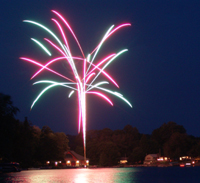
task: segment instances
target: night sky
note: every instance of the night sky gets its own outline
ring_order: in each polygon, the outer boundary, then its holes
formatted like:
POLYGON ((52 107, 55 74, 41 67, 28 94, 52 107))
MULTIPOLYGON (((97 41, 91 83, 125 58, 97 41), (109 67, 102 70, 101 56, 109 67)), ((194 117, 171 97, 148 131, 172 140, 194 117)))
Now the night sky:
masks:
MULTIPOLYGON (((35 26, 21 22, 26 19, 37 21, 56 31, 56 27, 51 18, 57 18, 51 11, 53 9, 61 13, 68 21, 77 36, 85 54, 89 53, 93 50, 107 30, 113 24, 117 25, 128 22, 132 23, 131 27, 122 28, 107 41, 101 51, 102 56, 127 48, 129 50, 113 62, 106 70, 117 82, 121 86, 119 90, 110 84, 110 88, 122 93, 132 104, 132 108, 118 98, 108 95, 114 103, 113 107, 100 98, 92 95, 87 97, 87 130, 109 128, 113 130, 123 129, 125 125, 130 124, 138 129, 140 133, 151 134, 153 130, 168 122, 173 121, 185 127, 189 135, 200 136, 200 22, 200 1, 194 0, 162 0, 143 1, 139 0, 94 0, 41 0, 36 2, 32 0, 26 1, 2 0, 0 8, 0 92, 11 96, 15 106, 21 110, 17 118, 23 121, 26 115, 33 125, 41 127, 47 124, 54 132, 64 132, 68 134, 77 134, 78 109, 76 94, 69 99, 67 94, 71 91, 61 87, 50 90, 39 100, 30 112, 30 107, 33 101, 44 87, 44 85, 33 86, 32 83, 41 79, 50 79, 60 81, 58 77, 46 71, 31 81, 30 77, 40 68, 32 64, 18 59, 22 56, 38 60, 45 64, 44 54, 30 38, 32 37, 41 39, 48 34, 35 26)), ((76 52, 77 46, 68 32, 71 47, 79 56, 81 52, 76 52)), ((66 66, 61 64, 57 69, 62 69, 66 66)))

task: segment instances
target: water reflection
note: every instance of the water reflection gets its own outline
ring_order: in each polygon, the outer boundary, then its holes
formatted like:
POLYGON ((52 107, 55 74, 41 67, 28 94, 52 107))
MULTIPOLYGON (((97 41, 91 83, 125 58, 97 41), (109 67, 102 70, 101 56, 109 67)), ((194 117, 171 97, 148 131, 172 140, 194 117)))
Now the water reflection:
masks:
POLYGON ((76 169, 44 170, 33 170, 18 172, 14 173, 0 174, 0 183, 60 183, 118 183, 124 182, 127 183, 140 183, 144 182, 153 183, 157 182, 162 183, 169 183, 186 182, 199 183, 200 177, 200 166, 198 167, 187 167, 183 168, 177 167, 167 167, 163 168, 157 167, 144 167, 122 168, 108 168, 86 169, 76 169))
POLYGON ((114 178, 114 175, 116 170, 112 169, 109 169, 103 168, 101 169, 88 169, 82 170, 77 174, 76 174, 74 179, 74 183, 80 183, 97 182, 102 183, 106 182, 110 183, 108 182, 113 182, 114 178))
POLYGON ((16 182, 39 183, 58 183, 56 182, 63 183, 97 183, 95 182, 102 183, 118 183, 123 182, 130 183, 128 182, 134 183, 136 179, 135 178, 134 173, 140 171, 136 168, 97 168, 95 169, 72 169, 50 170, 32 170, 13 173, 3 174, 2 175, 1 179, 0 177, 0 182, 4 182, 8 183, 13 182, 18 183, 16 182))
POLYGON ((86 183, 90 182, 107 183, 118 183, 124 182, 128 183, 130 182, 134 183, 134 177, 132 176, 133 172, 134 172, 138 171, 135 169, 131 169, 113 168, 100 168, 98 169, 83 169, 78 172, 73 179, 73 181, 71 182, 78 183, 86 183))

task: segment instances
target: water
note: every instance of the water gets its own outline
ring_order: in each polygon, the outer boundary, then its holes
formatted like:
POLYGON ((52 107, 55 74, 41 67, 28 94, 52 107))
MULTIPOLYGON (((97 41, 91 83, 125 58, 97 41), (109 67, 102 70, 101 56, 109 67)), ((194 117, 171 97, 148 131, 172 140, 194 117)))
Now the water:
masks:
POLYGON ((134 167, 132 168, 107 168, 85 169, 67 169, 35 170, 31 170, 13 173, 0 174, 0 183, 12 183, 12 182, 16 183, 20 182, 29 183, 200 183, 200 167, 186 167, 182 168, 178 167, 134 167))

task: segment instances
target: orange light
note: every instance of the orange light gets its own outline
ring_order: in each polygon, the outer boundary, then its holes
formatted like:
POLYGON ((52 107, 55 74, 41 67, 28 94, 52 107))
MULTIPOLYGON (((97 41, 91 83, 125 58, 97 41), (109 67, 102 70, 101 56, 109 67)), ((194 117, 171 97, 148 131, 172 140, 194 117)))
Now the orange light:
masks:
POLYGON ((124 164, 127 163, 127 160, 120 160, 120 164, 124 164))

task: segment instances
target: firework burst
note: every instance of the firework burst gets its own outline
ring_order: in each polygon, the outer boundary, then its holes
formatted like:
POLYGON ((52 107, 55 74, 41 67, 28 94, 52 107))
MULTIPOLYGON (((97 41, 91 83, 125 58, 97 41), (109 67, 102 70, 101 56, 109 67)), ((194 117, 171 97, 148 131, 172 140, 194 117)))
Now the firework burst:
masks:
POLYGON ((113 53, 109 55, 101 60, 95 64, 95 59, 100 49, 106 40, 114 33, 124 27, 132 25, 128 23, 122 24, 116 27, 113 25, 109 28, 99 43, 92 52, 85 57, 84 53, 78 40, 74 32, 66 20, 61 14, 56 11, 52 10, 52 12, 56 15, 57 19, 52 19, 59 31, 61 39, 47 27, 37 22, 29 20, 25 20, 23 21, 38 26, 52 36, 53 40, 45 38, 43 40, 59 53, 59 56, 52 56, 51 51, 46 48, 43 43, 42 43, 36 39, 31 38, 37 45, 41 47, 44 51, 50 58, 45 64, 27 57, 19 57, 23 60, 39 66, 39 70, 32 75, 31 79, 33 79, 43 71, 46 70, 52 73, 57 75, 62 78, 64 78, 66 82, 58 82, 50 80, 41 80, 32 84, 48 84, 48 86, 43 89, 32 103, 31 108, 32 108, 42 95, 47 91, 52 88, 56 86, 61 86, 69 89, 69 97, 71 97, 76 91, 78 98, 79 115, 78 120, 78 133, 82 128, 83 137, 84 157, 86 161, 86 94, 92 94, 96 95, 107 101, 111 106, 113 103, 105 93, 111 94, 121 99, 125 102, 131 107, 132 107, 131 103, 119 93, 111 90, 104 87, 105 84, 113 83, 116 87, 120 88, 117 83, 105 70, 111 62, 113 62, 118 56, 127 51, 127 49, 123 49, 117 53, 113 53), (77 44, 82 55, 81 57, 77 56, 73 56, 66 36, 61 23, 68 28, 75 40, 77 44), (73 73, 71 78, 67 77, 49 67, 54 63, 60 61, 65 61, 70 67, 72 73, 73 73), (98 75, 105 75, 106 81, 97 81, 98 75), (82 70, 78 70, 76 63, 80 62, 82 66, 82 70))

